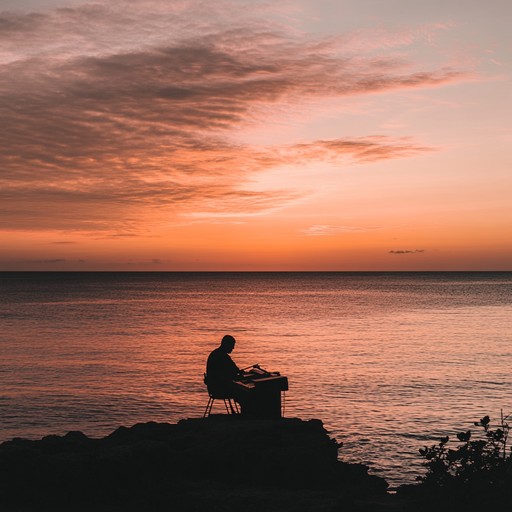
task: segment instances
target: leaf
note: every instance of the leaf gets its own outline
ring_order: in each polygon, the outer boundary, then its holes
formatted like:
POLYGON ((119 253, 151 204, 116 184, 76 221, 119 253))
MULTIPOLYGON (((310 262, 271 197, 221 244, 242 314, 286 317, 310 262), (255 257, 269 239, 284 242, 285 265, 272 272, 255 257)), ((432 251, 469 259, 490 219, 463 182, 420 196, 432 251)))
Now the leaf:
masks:
POLYGON ((471 436, 471 431, 467 430, 469 431, 459 433, 457 434, 457 438, 462 442, 468 442, 471 436))

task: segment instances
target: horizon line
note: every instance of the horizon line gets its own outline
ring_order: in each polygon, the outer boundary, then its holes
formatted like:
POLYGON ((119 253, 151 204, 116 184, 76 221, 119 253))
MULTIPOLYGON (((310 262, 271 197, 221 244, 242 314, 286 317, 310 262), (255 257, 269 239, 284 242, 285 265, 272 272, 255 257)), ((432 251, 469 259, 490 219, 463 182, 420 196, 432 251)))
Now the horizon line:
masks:
POLYGON ((365 273, 369 274, 374 273, 386 274, 409 273, 512 273, 512 269, 508 270, 426 270, 128 270, 124 269, 114 270, 22 270, 0 270, 0 274, 17 273, 80 273, 137 273, 141 274, 145 273, 162 274, 166 273, 183 274, 189 274, 222 273, 226 274, 231 273, 261 273, 281 273, 279 274, 288 273, 290 274, 297 273, 365 273))

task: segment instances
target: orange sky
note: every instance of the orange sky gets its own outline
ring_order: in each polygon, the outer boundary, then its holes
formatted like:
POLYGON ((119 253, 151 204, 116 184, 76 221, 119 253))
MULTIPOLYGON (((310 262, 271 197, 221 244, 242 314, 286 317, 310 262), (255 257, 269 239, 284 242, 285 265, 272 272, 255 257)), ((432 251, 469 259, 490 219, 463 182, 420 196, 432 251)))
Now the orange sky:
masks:
POLYGON ((409 1, 288 1, 277 4, 244 0, 211 3, 195 1, 115 0, 87 4, 74 0, 31 0, 22 5, 6 0, 0 19, 0 270, 512 270, 512 157, 510 54, 512 38, 508 29, 512 6, 508 1, 471 2, 459 0, 412 6, 409 1))

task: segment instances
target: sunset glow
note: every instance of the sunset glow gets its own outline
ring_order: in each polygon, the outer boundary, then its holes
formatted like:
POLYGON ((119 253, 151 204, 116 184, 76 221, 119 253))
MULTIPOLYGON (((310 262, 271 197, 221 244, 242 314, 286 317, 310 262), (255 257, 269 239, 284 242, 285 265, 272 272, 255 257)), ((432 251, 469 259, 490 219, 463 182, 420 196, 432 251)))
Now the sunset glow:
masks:
POLYGON ((20 3, 7 0, 0 11, 0 270, 512 270, 512 218, 510 32, 512 5, 507 0, 433 2, 420 6, 404 0, 382 1, 293 0, 274 3, 252 0, 217 1, 100 0, 88 3, 71 0, 33 0, 20 3))

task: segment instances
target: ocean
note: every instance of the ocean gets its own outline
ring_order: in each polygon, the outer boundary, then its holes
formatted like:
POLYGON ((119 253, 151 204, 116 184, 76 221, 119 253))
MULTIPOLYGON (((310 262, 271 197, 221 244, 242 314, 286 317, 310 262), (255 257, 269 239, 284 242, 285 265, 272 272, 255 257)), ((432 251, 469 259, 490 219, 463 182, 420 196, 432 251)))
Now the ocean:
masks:
MULTIPOLYGON (((368 464, 372 473, 386 478, 393 485, 412 482, 424 471, 418 449, 434 443, 440 437, 474 428, 472 423, 487 414, 495 421, 501 412, 512 414, 512 272, 391 273, 265 273, 5 272, 0 274, 0 442, 16 437, 37 438, 79 429, 91 437, 100 437, 120 426, 149 421, 175 422, 183 418, 202 416, 208 398, 203 381, 206 358, 228 332, 238 340, 232 356, 240 368, 257 363, 263 368, 288 376, 290 388, 285 397, 285 416, 321 419, 333 437, 343 443, 340 459, 368 464)), ((222 404, 215 404, 214 412, 222 412, 222 404)))

